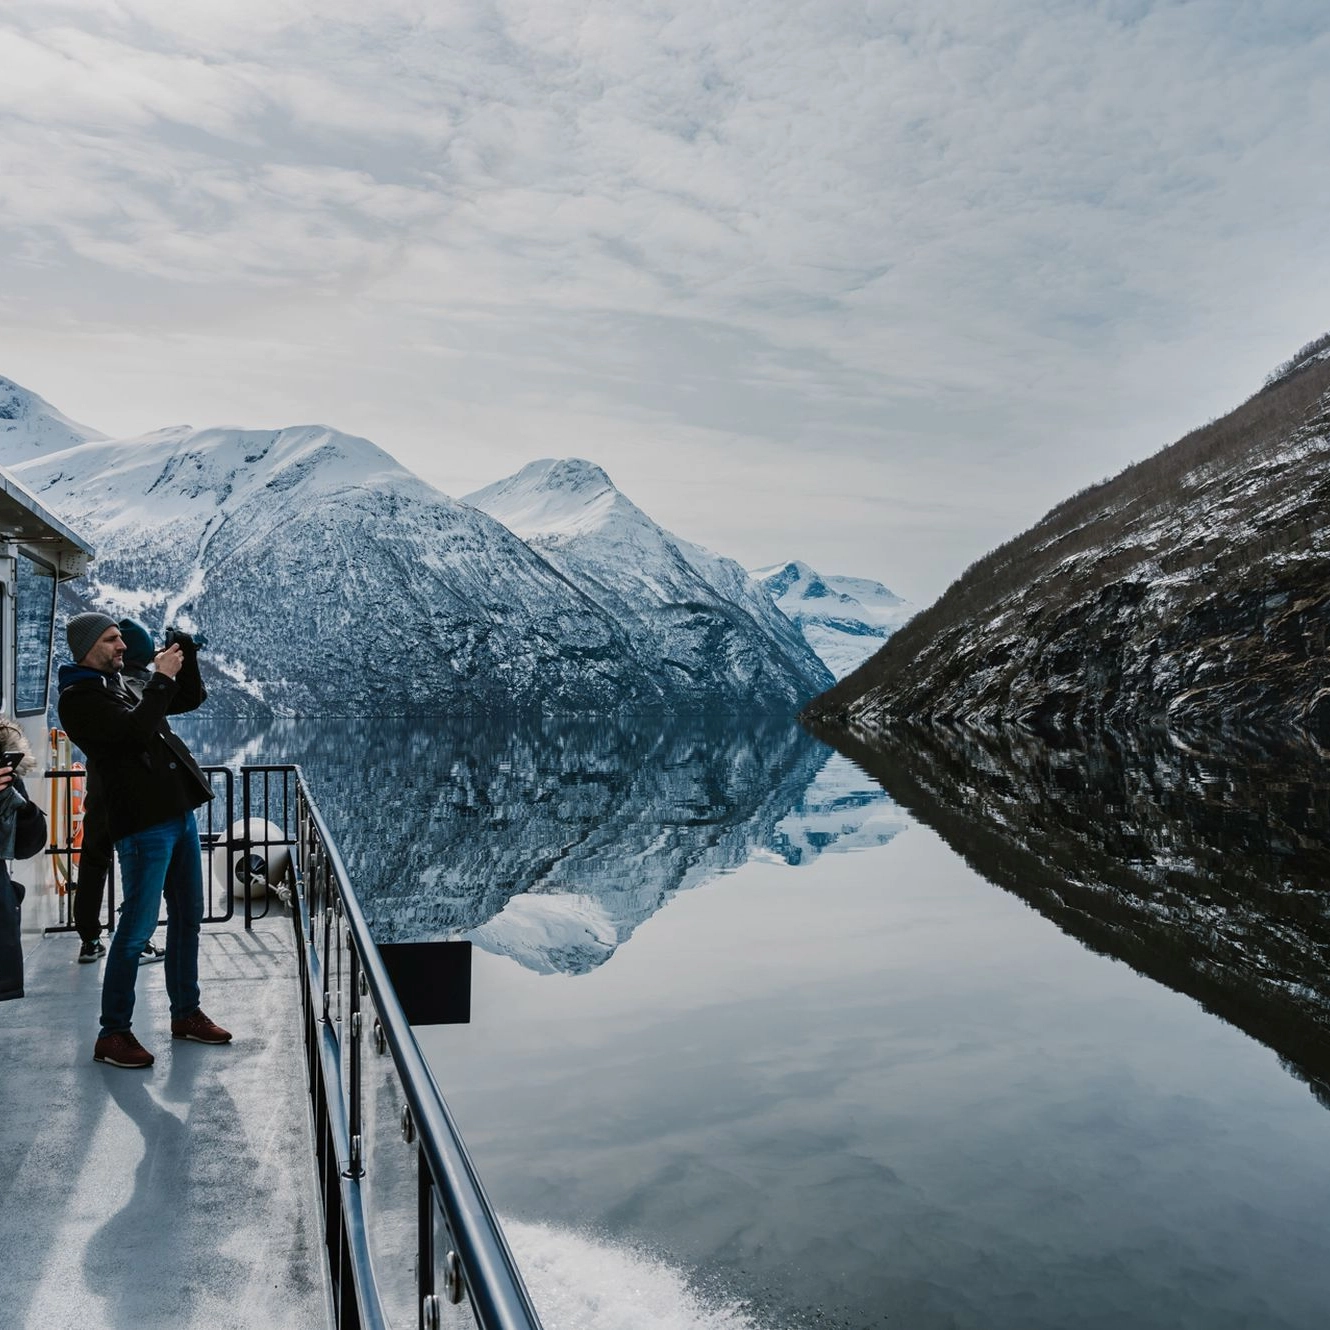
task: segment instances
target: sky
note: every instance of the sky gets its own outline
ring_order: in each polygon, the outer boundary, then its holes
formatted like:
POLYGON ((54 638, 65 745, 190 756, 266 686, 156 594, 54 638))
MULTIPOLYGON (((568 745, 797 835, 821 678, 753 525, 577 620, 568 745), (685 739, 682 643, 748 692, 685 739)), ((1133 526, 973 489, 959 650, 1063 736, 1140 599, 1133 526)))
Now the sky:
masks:
POLYGON ((0 7, 0 370, 77 420, 117 437, 180 423, 271 428, 317 422, 366 437, 457 498, 542 457, 585 456, 667 529, 755 567, 797 557, 826 573, 874 577, 920 605, 1054 504, 1237 405, 1300 346, 1330 329, 1330 7, 1321 0, 816 0, 226 0, 26 0, 0 7))

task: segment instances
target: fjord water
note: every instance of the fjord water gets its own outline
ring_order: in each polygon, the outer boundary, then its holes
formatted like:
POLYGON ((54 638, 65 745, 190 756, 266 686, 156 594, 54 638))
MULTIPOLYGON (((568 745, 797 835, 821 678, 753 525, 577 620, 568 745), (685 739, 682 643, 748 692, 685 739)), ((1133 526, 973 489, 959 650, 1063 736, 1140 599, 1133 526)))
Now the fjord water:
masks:
POLYGON ((382 940, 465 936, 475 943, 471 1024, 418 1031, 550 1330, 778 1327, 1323 1327, 1330 1315, 1330 1115, 1327 1111, 1326 794, 1314 765, 1221 760, 1153 746, 1048 751, 901 741, 853 762, 786 723, 652 726, 487 723, 277 726, 239 746, 226 726, 194 733, 210 759, 304 762, 382 940))

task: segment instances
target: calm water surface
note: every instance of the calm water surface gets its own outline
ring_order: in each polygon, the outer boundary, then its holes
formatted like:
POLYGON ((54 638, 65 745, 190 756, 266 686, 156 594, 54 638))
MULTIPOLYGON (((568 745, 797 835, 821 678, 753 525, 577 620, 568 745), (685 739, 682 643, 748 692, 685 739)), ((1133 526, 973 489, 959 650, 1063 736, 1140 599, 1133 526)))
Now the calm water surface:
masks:
MULTIPOLYGON (((472 1023, 419 1033, 551 1330, 567 1327, 1170 1327, 1324 1327, 1330 1318, 1330 1116, 1318 1095, 1325 1045, 1322 788, 1282 765, 1283 792, 1244 766, 1117 752, 896 751, 874 776, 790 726, 690 729, 383 725, 371 757, 345 766, 355 728, 329 723, 312 739, 278 727, 250 742, 244 758, 293 756, 306 764, 383 938, 463 936, 475 942, 472 1023), (1254 902, 1249 880, 1277 892, 1254 902)), ((192 736, 216 760, 240 757, 225 726, 192 736)))

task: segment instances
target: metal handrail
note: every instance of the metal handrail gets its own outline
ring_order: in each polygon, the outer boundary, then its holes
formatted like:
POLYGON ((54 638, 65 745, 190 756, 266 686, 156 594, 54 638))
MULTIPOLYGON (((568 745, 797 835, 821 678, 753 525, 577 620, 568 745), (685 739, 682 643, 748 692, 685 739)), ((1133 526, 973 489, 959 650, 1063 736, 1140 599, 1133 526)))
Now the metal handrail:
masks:
MULTIPOLYGON (((75 818, 72 799, 67 794, 59 800, 59 814, 48 816, 48 842, 44 851, 61 883, 58 922, 43 929, 47 935, 76 932, 73 908, 77 875, 75 861, 81 849, 75 842, 75 818)), ((234 772, 227 766, 211 765, 200 767, 214 791, 214 800, 195 811, 201 822, 199 831, 204 856, 219 848, 234 849, 230 829, 234 822, 234 772), (220 802, 224 821, 219 827, 214 802, 220 802)), ((230 922, 234 914, 237 888, 230 880, 230 873, 221 883, 214 880, 204 865, 205 904, 201 924, 208 925, 230 922)), ((117 867, 114 854, 108 860, 101 915, 104 928, 111 934, 116 927, 117 867)), ((50 767, 42 771, 42 779, 69 789, 75 781, 87 779, 85 768, 50 767)), ((251 892, 244 892, 246 928, 256 916, 252 907, 251 892)))
POLYGON ((316 1116, 333 1140, 335 1160, 321 1160, 321 1165, 336 1164, 337 1197, 325 1177, 325 1212, 331 1200, 341 1215, 335 1245, 332 1216, 328 1215, 330 1256, 336 1273, 345 1269, 355 1287, 353 1299, 340 1287, 340 1324, 374 1330, 386 1324, 368 1245, 361 1191, 365 1155, 361 1146, 360 1063, 364 1042, 360 1024, 360 997, 370 997, 404 1094, 404 1135, 418 1137, 418 1324, 426 1330, 440 1323, 439 1295, 458 1303, 465 1295, 480 1330, 540 1330, 540 1323, 504 1235, 451 1114, 405 1016, 334 841, 299 768, 294 767, 296 786, 298 873, 296 885, 307 1039, 316 1116), (345 929, 350 956, 349 1084, 342 1083, 342 1047, 329 1008, 330 982, 327 972, 334 916, 345 929), (434 1206, 443 1218, 449 1251, 442 1271, 434 1270, 434 1206), (324 896, 322 957, 316 938, 315 900, 324 896))

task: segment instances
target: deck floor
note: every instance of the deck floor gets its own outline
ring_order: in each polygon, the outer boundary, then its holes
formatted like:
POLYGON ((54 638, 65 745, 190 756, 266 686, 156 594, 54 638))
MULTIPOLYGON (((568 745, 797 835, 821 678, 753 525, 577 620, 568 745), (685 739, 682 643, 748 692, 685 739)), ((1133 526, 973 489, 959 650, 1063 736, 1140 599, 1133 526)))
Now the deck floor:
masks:
POLYGON ((332 1324, 300 1033, 297 968, 290 919, 281 913, 246 932, 239 923, 204 927, 199 970, 204 1010, 235 1035, 231 1045, 214 1047, 172 1040, 161 964, 140 967, 134 1032, 158 1059, 147 1072, 107 1067, 92 1061, 103 964, 78 965, 75 935, 50 935, 39 940, 27 957, 27 997, 0 1004, 0 1330, 190 1330, 323 1330, 332 1324))

